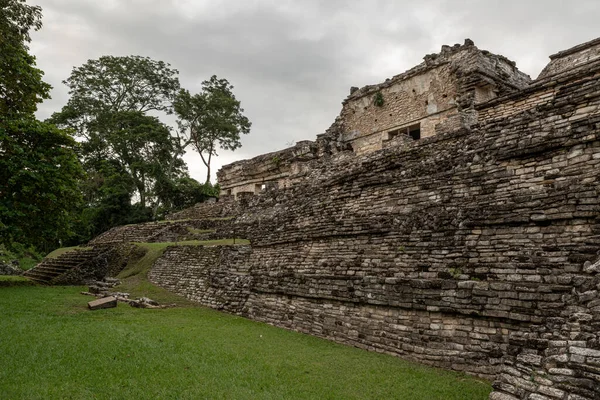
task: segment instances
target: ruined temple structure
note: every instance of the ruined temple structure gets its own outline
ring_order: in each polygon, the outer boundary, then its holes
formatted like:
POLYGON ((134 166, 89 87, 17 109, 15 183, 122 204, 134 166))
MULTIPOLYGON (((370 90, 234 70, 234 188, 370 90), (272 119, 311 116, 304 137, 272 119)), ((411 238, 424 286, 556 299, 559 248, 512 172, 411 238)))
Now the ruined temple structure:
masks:
POLYGON ((327 133, 319 136, 315 142, 303 141, 287 149, 227 165, 218 172, 218 180, 225 194, 235 196, 239 193, 257 193, 273 187, 289 187, 306 170, 309 161, 344 150, 350 150, 359 155, 389 147, 396 147, 400 142, 430 137, 445 131, 471 127, 477 120, 475 106, 497 97, 520 91, 531 83, 531 79, 517 69, 515 63, 502 56, 479 50, 470 39, 466 39, 464 45, 443 46, 440 53, 427 55, 421 64, 380 84, 350 89, 350 94, 344 101, 341 113, 327 133))
POLYGON ((287 149, 225 166, 217 173, 223 194, 217 203, 197 206, 171 217, 168 227, 157 223, 118 228, 96 239, 93 245, 146 240, 173 241, 173 235, 210 231, 211 238, 244 237, 252 244, 241 246, 170 246, 148 274, 152 282, 202 304, 245 317, 343 343, 494 380, 491 400, 591 400, 600 398, 600 38, 557 53, 536 80, 531 81, 507 59, 478 49, 470 40, 428 56, 422 64, 381 84, 352 90, 337 120, 325 134, 287 149))
POLYGON ((198 292, 174 283, 164 261, 156 273, 168 279, 171 288, 207 304, 259 320, 372 350, 386 352, 429 364, 494 379, 493 400, 600 399, 600 122, 600 38, 552 55, 549 64, 533 82, 508 59, 479 49, 469 40, 426 57, 423 63, 380 84, 351 90, 337 119, 325 134, 287 149, 225 166, 218 173, 224 199, 255 193, 235 223, 253 243, 248 253, 214 257, 226 260, 219 271, 204 270, 207 291, 198 292), (235 294, 229 303, 212 294, 219 290, 235 294))

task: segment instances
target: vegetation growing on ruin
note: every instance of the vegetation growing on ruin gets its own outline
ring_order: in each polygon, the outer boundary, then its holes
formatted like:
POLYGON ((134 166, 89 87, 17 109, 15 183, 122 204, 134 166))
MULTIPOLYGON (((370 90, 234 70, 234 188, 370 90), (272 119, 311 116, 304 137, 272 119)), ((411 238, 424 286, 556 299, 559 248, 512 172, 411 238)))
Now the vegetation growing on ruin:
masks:
POLYGON ((71 247, 65 247, 56 249, 47 255, 45 256, 48 258, 57 258, 63 254, 74 251, 79 250, 90 250, 91 248, 92 247, 73 246, 71 247))
POLYGON ((3 262, 9 264, 17 260, 18 265, 21 269, 26 270, 33 268, 42 258, 36 251, 33 247, 25 247, 21 245, 13 245, 11 249, 7 249, 4 245, 0 244, 0 262, 3 262))
POLYGON ((188 227, 188 231, 193 234, 198 234, 213 233, 217 231, 213 229, 199 229, 188 227))
POLYGON ((381 107, 385 104, 384 99, 382 94, 381 91, 379 91, 375 94, 374 99, 374 105, 378 107, 381 107))
POLYGON ((18 276, 6 276, 0 275, 0 287, 19 286, 33 286, 34 282, 24 277, 18 276))
POLYGON ((487 399, 491 388, 489 384, 457 373, 433 369, 386 355, 369 352, 200 307, 185 307, 155 310, 137 309, 121 304, 117 308, 90 312, 85 305, 90 298, 80 295, 81 287, 0 287, 0 329, 4 340, 0 341, 0 365, 11 368, 0 368, 0 392, 4 398, 49 398, 146 399, 162 398, 183 399, 214 398, 243 399, 371 399, 452 400, 487 399))

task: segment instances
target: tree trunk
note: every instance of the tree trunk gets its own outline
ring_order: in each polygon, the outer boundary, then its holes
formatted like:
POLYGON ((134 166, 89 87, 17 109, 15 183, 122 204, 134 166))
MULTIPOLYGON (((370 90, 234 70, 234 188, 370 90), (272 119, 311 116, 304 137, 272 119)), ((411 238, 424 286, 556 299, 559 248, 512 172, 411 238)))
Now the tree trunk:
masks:
POLYGON ((143 173, 139 179, 137 179, 134 174, 134 177, 137 182, 135 182, 137 188, 140 195, 140 203, 143 209, 145 208, 146 204, 145 182, 145 178, 143 173))
POLYGON ((206 185, 210 184, 210 173, 211 171, 210 166, 213 148, 211 147, 209 150, 209 152, 207 160, 205 163, 205 164, 207 167, 207 178, 205 183, 206 185))
POLYGON ((210 169, 210 164, 208 164, 207 167, 207 176, 205 184, 209 184, 210 182, 210 174, 211 170, 210 169))
POLYGON ((145 196, 145 191, 143 190, 138 189, 138 190, 140 193, 140 203, 142 208, 145 208, 146 199, 145 196))

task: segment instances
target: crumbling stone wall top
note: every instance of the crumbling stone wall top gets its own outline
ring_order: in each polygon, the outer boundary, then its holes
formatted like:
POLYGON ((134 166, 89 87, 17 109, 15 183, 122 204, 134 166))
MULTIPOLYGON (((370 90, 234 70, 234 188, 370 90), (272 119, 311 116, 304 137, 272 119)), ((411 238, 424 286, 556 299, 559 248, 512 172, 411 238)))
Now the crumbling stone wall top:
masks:
POLYGON ((600 38, 596 38, 596 39, 583 43, 566 50, 561 51, 550 56, 551 61, 539 75, 538 80, 546 78, 585 64, 600 58, 600 38))
POLYGON ((422 63, 379 84, 365 86, 359 89, 354 87, 349 95, 342 104, 375 93, 380 90, 391 86, 400 81, 406 80, 451 62, 456 61, 455 70, 464 73, 479 71, 497 79, 501 77, 508 84, 516 88, 524 88, 531 82, 531 78, 517 69, 515 62, 501 55, 495 54, 485 50, 479 50, 471 39, 465 39, 464 44, 447 45, 443 45, 440 52, 426 55, 422 63), (465 55, 470 52, 470 56, 465 55))
POLYGON ((279 151, 269 153, 247 160, 238 161, 223 167, 217 172, 217 177, 223 194, 235 196, 240 193, 252 193, 256 194, 266 189, 274 187, 286 187, 288 183, 287 179, 290 175, 294 163, 308 161, 314 159, 317 155, 318 151, 316 143, 311 141, 302 141, 297 143, 293 146, 279 151))

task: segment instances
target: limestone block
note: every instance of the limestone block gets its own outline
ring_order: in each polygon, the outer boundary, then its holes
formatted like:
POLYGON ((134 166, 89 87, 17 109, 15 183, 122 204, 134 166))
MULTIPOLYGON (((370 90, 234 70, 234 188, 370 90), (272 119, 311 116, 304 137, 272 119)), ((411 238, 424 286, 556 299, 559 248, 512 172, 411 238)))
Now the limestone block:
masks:
POLYGON ((117 298, 112 296, 111 296, 99 299, 88 302, 88 308, 91 310, 95 310, 107 308, 112 308, 117 307, 117 298))

